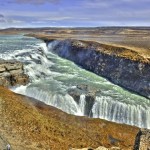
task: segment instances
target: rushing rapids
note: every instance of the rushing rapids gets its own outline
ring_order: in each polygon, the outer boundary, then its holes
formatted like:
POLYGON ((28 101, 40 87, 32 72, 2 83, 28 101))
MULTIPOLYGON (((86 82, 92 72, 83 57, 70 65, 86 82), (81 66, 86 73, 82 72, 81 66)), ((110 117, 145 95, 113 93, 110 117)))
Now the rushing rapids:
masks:
MULTIPOLYGON (((25 65, 25 72, 30 76, 30 82, 27 86, 23 86, 12 88, 14 92, 26 95, 37 99, 46 103, 46 104, 54 106, 68 113, 82 116, 85 115, 86 103, 86 95, 82 94, 80 96, 79 103, 77 103, 73 97, 67 92, 69 88, 74 88, 80 84, 84 84, 89 85, 102 91, 95 96, 93 105, 91 106, 90 115, 89 117, 100 118, 116 122, 122 123, 129 124, 141 127, 150 128, 150 101, 145 98, 125 90, 118 86, 111 83, 105 79, 81 68, 76 65, 72 62, 61 58, 52 52, 55 47, 59 41, 54 41, 48 44, 48 48, 47 49, 46 44, 39 40, 32 38, 25 38, 22 36, 1 36, 0 39, 1 43, 0 52, 0 58, 7 59, 14 59, 23 62, 25 65)), ((68 49, 62 46, 62 47, 66 51, 62 51, 67 53, 68 49)))

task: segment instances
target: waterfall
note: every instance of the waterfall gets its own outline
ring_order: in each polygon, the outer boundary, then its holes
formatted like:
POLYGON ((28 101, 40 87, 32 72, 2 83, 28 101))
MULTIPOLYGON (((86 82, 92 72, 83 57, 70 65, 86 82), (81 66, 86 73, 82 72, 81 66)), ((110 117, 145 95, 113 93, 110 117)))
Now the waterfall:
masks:
POLYGON ((108 120, 115 122, 128 124, 133 125, 144 128, 150 128, 150 111, 149 107, 143 107, 140 105, 134 105, 123 103, 116 101, 113 100, 113 99, 105 97, 96 97, 96 100, 93 106, 92 111, 92 117, 95 118, 100 118, 108 120))
POLYGON ((85 113, 85 108, 86 104, 85 95, 80 95, 79 105, 78 106, 80 110, 82 115, 86 115, 85 114, 84 111, 85 113))
POLYGON ((45 89, 44 91, 39 88, 41 87, 28 87, 26 90, 26 95, 27 95, 43 102, 49 105, 53 106, 66 112, 70 114, 79 115, 80 115, 80 111, 78 107, 78 106, 74 100, 70 95, 66 94, 60 94, 52 92, 48 90, 46 91, 45 89))
MULTIPOLYGON (((58 108, 70 114, 82 116, 86 115, 85 112, 87 108, 91 108, 89 117, 105 119, 114 122, 123 123, 145 128, 150 128, 150 101, 145 98, 131 93, 111 83, 105 79, 83 69, 74 64, 74 63, 67 60, 63 59, 52 53, 53 49, 59 44, 59 41, 54 41, 49 43, 47 48, 45 43, 41 43, 30 45, 30 47, 23 47, 23 49, 10 51, 0 54, 0 57, 4 59, 14 59, 22 62, 26 65, 24 66, 25 72, 29 75, 30 79, 30 83, 26 86, 15 87, 11 89, 14 91, 14 92, 29 96, 42 101, 47 104, 58 108), (82 84, 86 84, 101 90, 101 94, 97 96, 92 104, 89 104, 85 94, 81 94, 78 101, 77 101, 67 93, 68 89, 74 86, 82 84)), ((63 49, 62 53, 68 52, 68 46, 64 45, 60 45, 63 49)), ((11 49, 11 44, 9 49, 7 50, 11 49)), ((14 38, 10 39, 13 40, 14 38)))
MULTIPOLYGON (((150 129, 150 112, 149 107, 144 107, 140 105, 135 105, 123 103, 118 101, 114 101, 112 98, 103 96, 99 97, 97 96, 93 105, 91 108, 90 112, 91 112, 89 116, 88 117, 105 119, 106 120, 115 122, 120 123, 127 124, 150 129)), ((41 90, 37 87, 29 87, 25 90, 24 94, 44 102, 45 103, 49 105, 53 106, 66 112, 70 114, 72 114, 80 116, 86 116, 85 112, 86 106, 87 103, 88 105, 88 101, 86 101, 86 96, 82 94, 83 95, 80 95, 79 103, 76 102, 70 95, 66 94, 62 94, 52 93, 51 91, 41 90)))

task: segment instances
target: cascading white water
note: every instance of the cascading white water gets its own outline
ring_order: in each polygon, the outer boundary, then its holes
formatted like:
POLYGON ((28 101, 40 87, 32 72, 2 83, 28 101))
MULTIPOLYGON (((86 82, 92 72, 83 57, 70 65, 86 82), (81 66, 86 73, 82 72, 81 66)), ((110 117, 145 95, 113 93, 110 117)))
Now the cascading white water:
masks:
MULTIPOLYGON (((27 38, 27 41, 21 40, 22 36, 12 37, 8 37, 5 39, 7 43, 14 40, 13 45, 6 44, 5 50, 3 47, 0 50, 0 58, 7 59, 15 59, 21 61, 25 64, 25 71, 29 76, 31 81, 29 85, 12 88, 14 92, 26 95, 37 99, 44 102, 49 105, 56 107, 68 113, 78 115, 85 115, 86 104, 89 102, 86 99, 86 95, 81 95, 78 104, 67 92, 68 89, 80 84, 85 84, 95 88, 101 90, 100 95, 96 97, 93 105, 90 111, 92 117, 96 118, 100 118, 116 122, 129 124, 138 126, 143 127, 150 128, 150 101, 147 99, 137 95, 131 93, 111 83, 105 79, 83 69, 79 67, 73 63, 67 60, 61 58, 51 52, 55 46, 57 46, 59 41, 55 41, 49 44, 47 50, 46 44, 38 40, 31 38, 27 38), (23 47, 22 45, 18 48, 17 46, 20 41, 25 45, 23 47), (32 44, 28 42, 32 40, 32 44), (27 42, 30 45, 26 46, 27 42), (13 50, 9 50, 13 47, 13 50), (16 41, 19 40, 19 42, 16 41)), ((67 46, 61 47, 64 48, 68 51, 67 46)))
POLYGON ((150 111, 149 107, 144 107, 140 105, 133 105, 119 102, 107 97, 103 97, 104 96, 100 97, 96 97, 96 100, 93 106, 92 111, 93 116, 92 117, 96 118, 100 118, 113 121, 114 122, 116 122, 128 124, 137 126, 142 127, 150 128, 150 111))
POLYGON ((84 111, 85 112, 86 99, 85 101, 85 95, 81 94, 83 95, 80 95, 80 98, 78 107, 80 108, 82 116, 83 115, 85 115, 84 111))
POLYGON ((49 105, 53 106, 62 110, 66 110, 64 111, 71 114, 79 115, 80 114, 78 108, 78 107, 74 100, 70 95, 66 94, 64 95, 55 93, 55 94, 50 91, 44 91, 39 88, 35 87, 31 87, 33 88, 27 88, 26 93, 28 96, 33 97, 36 99, 40 100, 49 105))

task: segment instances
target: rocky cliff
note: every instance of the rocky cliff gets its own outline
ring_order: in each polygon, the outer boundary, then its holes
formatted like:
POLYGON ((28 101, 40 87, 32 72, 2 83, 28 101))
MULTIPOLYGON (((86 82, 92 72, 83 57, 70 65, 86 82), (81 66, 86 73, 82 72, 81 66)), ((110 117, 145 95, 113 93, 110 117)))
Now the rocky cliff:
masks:
POLYGON ((0 85, 8 87, 11 86, 19 85, 23 85, 27 84, 29 80, 28 76, 24 74, 23 64, 20 62, 19 62, 12 60, 7 60, 9 61, 4 60, 0 60, 0 85))
POLYGON ((148 98, 150 98, 150 61, 148 57, 145 58, 136 52, 122 47, 118 47, 102 44, 96 42, 88 41, 72 40, 68 39, 70 40, 63 40, 55 41, 50 43, 52 48, 51 49, 52 51, 62 57, 70 60, 83 67, 84 68, 93 72, 108 79, 114 83, 134 92, 138 93, 148 98))
POLYGON ((99 94, 100 90, 98 90, 90 86, 81 84, 82 85, 77 85, 76 88, 72 88, 68 89, 68 94, 73 97, 77 104, 81 103, 80 102, 81 95, 85 95, 85 106, 83 112, 84 110, 84 115, 89 117, 93 117, 92 110, 93 106, 95 102, 95 99, 98 92, 99 94))

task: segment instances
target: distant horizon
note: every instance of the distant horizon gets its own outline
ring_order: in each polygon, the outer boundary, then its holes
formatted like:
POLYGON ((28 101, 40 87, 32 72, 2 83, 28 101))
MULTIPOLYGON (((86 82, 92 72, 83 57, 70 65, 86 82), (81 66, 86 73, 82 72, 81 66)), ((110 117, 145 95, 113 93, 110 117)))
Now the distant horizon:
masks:
POLYGON ((150 26, 73 26, 75 27, 69 26, 64 27, 62 26, 44 26, 38 27, 34 26, 33 28, 33 26, 29 27, 24 27, 26 26, 22 27, 12 27, 4 28, 0 28, 0 30, 11 29, 33 29, 48 28, 63 28, 61 29, 66 28, 150 28, 150 26))

